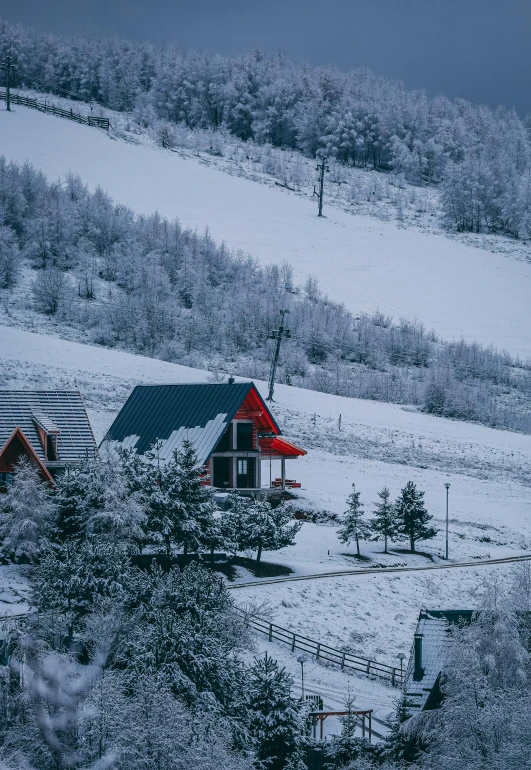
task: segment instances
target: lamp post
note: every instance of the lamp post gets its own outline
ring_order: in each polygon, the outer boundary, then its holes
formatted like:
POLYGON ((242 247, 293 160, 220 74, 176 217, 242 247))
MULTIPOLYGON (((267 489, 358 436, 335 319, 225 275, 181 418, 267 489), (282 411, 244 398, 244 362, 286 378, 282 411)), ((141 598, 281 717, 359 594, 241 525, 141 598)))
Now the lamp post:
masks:
POLYGON ((406 657, 406 655, 402 652, 397 653, 397 657, 400 661, 400 669, 401 683, 403 683, 403 662, 406 657))
POLYGON ((301 699, 304 703, 304 664, 308 658, 307 656, 303 654, 297 658, 298 661, 301 665, 301 699))
POLYGON ((446 527, 445 550, 445 558, 448 562, 449 555, 448 551, 449 551, 448 545, 449 533, 449 489, 451 485, 447 481, 444 485, 446 489, 446 527))

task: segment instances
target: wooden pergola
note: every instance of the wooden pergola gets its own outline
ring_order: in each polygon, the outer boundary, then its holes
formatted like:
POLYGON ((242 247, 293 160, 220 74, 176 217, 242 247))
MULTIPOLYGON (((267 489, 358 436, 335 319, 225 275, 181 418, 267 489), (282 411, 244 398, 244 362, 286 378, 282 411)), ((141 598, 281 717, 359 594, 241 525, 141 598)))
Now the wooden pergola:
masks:
POLYGON ((370 741, 372 737, 372 715, 373 709, 368 710, 354 711, 329 711, 319 710, 310 712, 309 716, 312 718, 313 724, 313 737, 316 738, 317 725, 319 722, 319 737, 321 741, 323 738, 323 726, 325 718, 332 716, 340 716, 355 715, 361 717, 361 721, 362 737, 365 738, 367 731, 369 740, 370 741))

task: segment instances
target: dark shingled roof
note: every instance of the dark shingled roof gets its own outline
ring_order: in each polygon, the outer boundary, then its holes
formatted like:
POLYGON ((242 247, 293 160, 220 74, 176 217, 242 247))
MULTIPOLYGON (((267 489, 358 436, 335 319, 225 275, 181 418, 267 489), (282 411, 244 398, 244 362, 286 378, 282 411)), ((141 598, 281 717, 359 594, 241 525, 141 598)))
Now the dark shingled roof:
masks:
MULTIPOLYGON (((215 447, 221 436, 252 389, 262 401, 252 382, 225 384, 188 384, 136 386, 104 438, 104 442, 119 442, 125 448, 134 448, 138 454, 145 454, 158 441, 164 442, 159 454, 162 460, 169 459, 175 450, 181 449, 183 440, 188 439, 194 446, 200 462, 205 462, 215 447)), ((271 416, 272 423, 280 430, 271 416)))
POLYGON ((0 451, 17 426, 21 429, 42 462, 46 465, 59 465, 78 462, 88 455, 92 456, 96 451, 96 444, 81 394, 76 391, 30 391, 0 390, 0 451), (46 431, 57 435, 58 462, 53 463, 46 461, 37 428, 39 424, 46 431))
POLYGON ((474 614, 474 610, 421 610, 415 633, 422 636, 422 659, 423 675, 420 681, 414 681, 414 647, 412 650, 405 676, 404 690, 408 701, 408 706, 412 712, 426 708, 432 692, 436 686, 444 663, 444 657, 445 647, 449 637, 449 631, 451 627, 461 623, 470 623, 474 614))

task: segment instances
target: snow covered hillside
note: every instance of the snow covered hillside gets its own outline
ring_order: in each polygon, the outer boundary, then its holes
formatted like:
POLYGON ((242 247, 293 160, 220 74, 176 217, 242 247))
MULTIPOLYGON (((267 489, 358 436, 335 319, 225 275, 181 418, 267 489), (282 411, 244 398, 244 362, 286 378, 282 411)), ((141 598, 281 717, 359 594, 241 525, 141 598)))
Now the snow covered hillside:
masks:
MULTIPOLYGON (((453 560, 511 555, 531 548, 531 437, 433 417, 393 405, 349 399, 278 385, 273 409, 287 436, 297 437, 309 454, 290 465, 290 473, 302 482, 301 507, 341 513, 351 484, 355 481, 369 515, 378 490, 387 483, 395 495, 410 478, 426 491, 426 503, 440 531, 444 523, 444 482, 451 481, 450 555, 453 560), (337 418, 342 413, 342 431, 338 433, 337 418)), ((353 651, 396 665, 396 653, 408 649, 420 606, 475 606, 477 583, 495 568, 479 567, 475 569, 383 575, 350 576, 316 581, 242 588, 235 593, 238 602, 268 600, 276 622, 334 646, 346 646, 353 651)), ((10 327, 1 327, 2 353, 0 364, 1 387, 78 388, 85 397, 96 436, 100 440, 135 383, 207 381, 209 373, 153 359, 36 334, 10 327)), ((352 549, 338 543, 335 527, 305 523, 294 545, 263 558, 289 565, 298 575, 357 567, 352 549)), ((307 689, 322 694, 330 707, 340 707, 349 685, 360 708, 374 707, 381 716, 388 716, 397 692, 383 684, 325 668, 320 662, 308 661, 307 689)), ((431 564, 423 555, 411 556, 394 549, 388 557, 382 554, 382 543, 362 543, 362 553, 375 565, 431 564)), ((258 640, 258 650, 268 649, 299 681, 299 664, 288 648, 258 640)), ((441 531, 435 540, 421 546, 437 562, 444 546, 441 531)), ((265 395, 265 383, 256 383, 265 395)))
POLYGON ((531 350, 531 341, 527 323, 531 265, 440 236, 328 207, 326 219, 317 219, 314 202, 291 192, 231 176, 203 162, 144 145, 135 145, 119 140, 112 141, 102 132, 18 106, 11 115, 0 111, 0 153, 17 162, 29 161, 52 177, 64 177, 69 171, 80 175, 93 190, 99 184, 119 202, 127 204, 137 212, 152 213, 155 209, 168 218, 178 216, 185 226, 201 229, 209 227, 215 238, 250 253, 262 263, 290 261, 299 280, 312 273, 334 300, 343 301, 351 310, 372 312, 377 308, 396 317, 416 318, 444 338, 463 338, 498 347, 527 359, 531 350))

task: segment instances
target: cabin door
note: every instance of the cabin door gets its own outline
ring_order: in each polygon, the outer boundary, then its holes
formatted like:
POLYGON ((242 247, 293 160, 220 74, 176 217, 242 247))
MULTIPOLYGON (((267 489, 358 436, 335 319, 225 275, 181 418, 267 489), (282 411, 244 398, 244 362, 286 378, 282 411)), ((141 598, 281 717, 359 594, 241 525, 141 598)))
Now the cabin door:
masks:
POLYGON ((213 480, 213 486, 217 488, 224 489, 230 487, 230 467, 232 459, 231 457, 214 457, 212 460, 214 465, 213 480))
POLYGON ((255 457, 236 458, 237 472, 237 488, 244 489, 251 489, 256 488, 256 481, 255 477, 256 465, 255 457))

